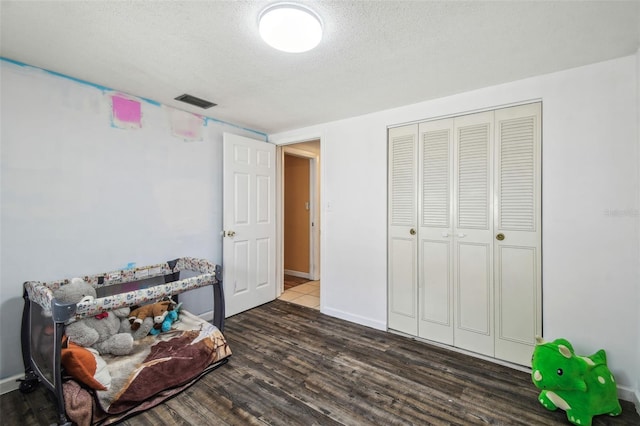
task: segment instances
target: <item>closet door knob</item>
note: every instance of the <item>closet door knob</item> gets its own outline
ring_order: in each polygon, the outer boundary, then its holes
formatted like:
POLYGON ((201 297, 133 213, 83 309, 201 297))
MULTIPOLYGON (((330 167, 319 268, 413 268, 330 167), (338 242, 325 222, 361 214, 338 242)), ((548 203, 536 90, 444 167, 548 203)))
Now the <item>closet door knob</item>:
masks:
POLYGON ((416 230, 413 228, 411 228, 409 232, 410 232, 411 235, 416 235, 416 230))
POLYGON ((499 241, 503 241, 505 239, 505 235, 502 233, 500 233, 496 235, 496 239, 499 241))

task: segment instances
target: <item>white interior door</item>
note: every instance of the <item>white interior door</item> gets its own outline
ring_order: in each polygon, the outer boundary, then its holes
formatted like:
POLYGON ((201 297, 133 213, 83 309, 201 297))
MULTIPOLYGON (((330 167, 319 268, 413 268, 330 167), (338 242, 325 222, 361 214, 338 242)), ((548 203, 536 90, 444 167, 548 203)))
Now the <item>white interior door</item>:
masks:
POLYGON ((417 205, 416 201, 417 181, 416 177, 417 171, 417 140, 418 124, 389 129, 389 208, 388 215, 389 219, 388 232, 388 299, 388 326, 392 329, 417 336, 418 326, 417 277, 417 205))
POLYGON ((535 335, 542 335, 541 300, 541 166, 541 136, 540 132, 541 104, 535 103, 495 111, 496 164, 494 209, 496 213, 494 226, 495 268, 495 319, 496 323, 495 344, 495 356, 525 365, 529 364, 535 344, 535 335))
POLYGON ((226 307, 226 315, 230 316, 273 300, 276 296, 276 246, 275 189, 276 169, 275 145, 231 134, 223 133, 223 278, 226 307))
POLYGON ((453 239, 452 200, 453 118, 419 123, 419 169, 420 174, 418 194, 419 203, 419 242, 418 246, 419 268, 419 311, 418 336, 450 345, 454 345, 453 336, 453 239))
POLYGON ((493 191, 492 157, 494 112, 490 111, 455 118, 454 145, 454 227, 453 231, 454 251, 454 281, 455 319, 454 342, 455 346, 490 356, 494 356, 493 311, 493 211, 492 207, 493 191))

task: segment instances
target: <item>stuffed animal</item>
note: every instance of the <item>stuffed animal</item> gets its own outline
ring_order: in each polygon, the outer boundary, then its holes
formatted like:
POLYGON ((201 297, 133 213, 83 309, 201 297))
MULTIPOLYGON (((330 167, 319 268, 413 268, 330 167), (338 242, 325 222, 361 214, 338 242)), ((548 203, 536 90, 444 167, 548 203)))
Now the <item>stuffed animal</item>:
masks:
POLYGON ((145 305, 134 310, 129 315, 129 321, 131 325, 131 330, 138 330, 141 324, 143 324, 146 318, 152 318, 154 323, 153 327, 159 329, 160 329, 163 322, 168 312, 174 309, 175 303, 171 300, 165 300, 157 303, 145 305))
POLYGON ((149 334, 153 335, 157 335, 161 332, 166 332, 170 330, 172 325, 178 320, 178 312, 182 304, 180 303, 173 309, 168 311, 160 327, 154 327, 150 330, 149 334))
POLYGON ((148 317, 143 320, 142 324, 137 323, 138 328, 135 330, 132 329, 132 324, 129 323, 128 316, 121 321, 121 325, 119 331, 121 333, 126 333, 131 334, 134 340, 139 340, 149 335, 149 332, 153 329, 154 325, 154 321, 152 317, 148 317))
POLYGON ((542 390, 539 396, 540 403, 549 410, 553 411, 559 408, 565 410, 568 420, 575 425, 587 426, 591 425, 593 416, 604 414, 616 416, 623 412, 617 396, 617 388, 615 380, 607 365, 606 354, 602 349, 589 357, 576 355, 572 346, 566 339, 557 339, 552 342, 545 342, 537 337, 538 342, 534 350, 532 360, 532 380, 536 387, 542 390))
MULTIPOLYGON (((70 341, 78 345, 95 349, 101 354, 125 355, 131 353, 133 346, 133 337, 128 333, 120 333, 121 320, 129 315, 129 308, 123 308, 112 311, 104 312, 94 317, 87 317, 71 322, 65 326, 65 333, 70 341)), ((83 300, 92 300, 97 297, 95 289, 91 285, 80 278, 74 278, 68 283, 63 285, 53 293, 55 299, 64 303, 77 303, 83 300)))

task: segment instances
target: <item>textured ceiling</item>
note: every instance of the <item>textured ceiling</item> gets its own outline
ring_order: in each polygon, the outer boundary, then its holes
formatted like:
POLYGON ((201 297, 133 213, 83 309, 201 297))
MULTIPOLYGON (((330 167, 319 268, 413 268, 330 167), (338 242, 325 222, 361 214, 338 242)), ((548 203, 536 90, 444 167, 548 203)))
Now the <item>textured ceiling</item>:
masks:
POLYGON ((528 2, 342 1, 300 1, 316 10, 323 20, 325 34, 319 47, 307 53, 291 54, 275 51, 259 39, 256 16, 273 1, 1 1, 1 56, 269 134, 395 107, 636 53, 640 39, 640 1, 616 2, 528 2), (206 111, 172 100, 185 92, 219 104, 206 111))

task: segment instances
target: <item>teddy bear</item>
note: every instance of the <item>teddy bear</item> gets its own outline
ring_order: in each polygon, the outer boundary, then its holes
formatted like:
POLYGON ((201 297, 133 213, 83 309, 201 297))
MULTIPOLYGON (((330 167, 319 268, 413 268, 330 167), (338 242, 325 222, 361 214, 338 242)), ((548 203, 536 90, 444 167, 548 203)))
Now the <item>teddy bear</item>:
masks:
POLYGON ((149 335, 150 331, 154 329, 154 321, 152 317, 148 317, 144 319, 137 329, 133 329, 129 321, 127 315, 127 318, 122 318, 121 325, 119 331, 121 333, 126 333, 131 334, 134 340, 139 340, 149 335))
MULTIPOLYGON (((112 311, 104 312, 94 317, 86 317, 67 324, 65 328, 65 333, 70 341, 78 345, 95 349, 101 354, 125 355, 130 353, 133 348, 133 337, 130 333, 120 332, 122 320, 128 316, 130 308, 122 308, 112 311)), ((73 278, 70 282, 61 286, 53 294, 58 301, 64 303, 76 303, 87 300, 92 300, 97 297, 96 289, 81 278, 73 278)))

